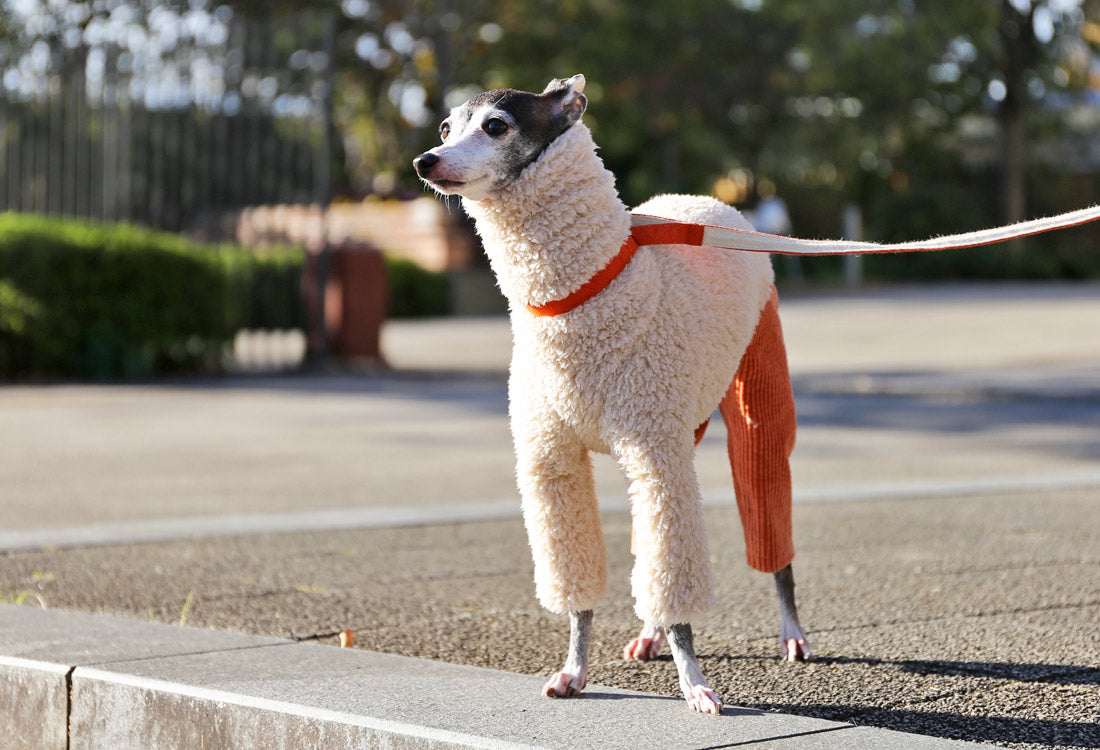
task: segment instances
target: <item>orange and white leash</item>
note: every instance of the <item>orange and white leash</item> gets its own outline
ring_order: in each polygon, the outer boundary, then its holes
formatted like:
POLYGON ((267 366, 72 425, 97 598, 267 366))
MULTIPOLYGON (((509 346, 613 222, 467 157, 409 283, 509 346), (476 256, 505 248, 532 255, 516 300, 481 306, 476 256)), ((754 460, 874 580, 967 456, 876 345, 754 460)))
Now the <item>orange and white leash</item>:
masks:
POLYGON ((644 214, 632 214, 632 235, 637 245, 684 244, 757 252, 805 256, 822 255, 870 254, 935 251, 964 248, 992 244, 1080 225, 1100 219, 1100 205, 1054 216, 1027 221, 1012 225, 918 241, 898 243, 879 243, 845 240, 808 240, 719 226, 683 223, 644 214))
POLYGON ((679 222, 644 214, 632 214, 632 229, 615 256, 586 282, 565 297, 537 304, 528 303, 524 306, 532 314, 539 317, 551 317, 565 314, 577 308, 606 288, 629 263, 640 246, 655 245, 687 245, 800 256, 890 253, 944 250, 986 245, 1075 226, 1100 219, 1100 205, 1089 208, 1008 226, 914 242, 885 244, 844 240, 806 240, 726 227, 679 222))

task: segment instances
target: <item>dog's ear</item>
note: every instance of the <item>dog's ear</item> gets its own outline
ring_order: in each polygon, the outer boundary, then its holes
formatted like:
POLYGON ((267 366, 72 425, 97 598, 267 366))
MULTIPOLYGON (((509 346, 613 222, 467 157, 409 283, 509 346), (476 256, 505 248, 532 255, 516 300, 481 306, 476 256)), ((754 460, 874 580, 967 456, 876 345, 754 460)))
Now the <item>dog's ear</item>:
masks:
POLYGON ((563 118, 566 122, 566 127, 570 126, 579 120, 584 112, 587 104, 587 99, 582 93, 586 82, 584 75, 578 74, 566 79, 553 79, 544 90, 541 96, 548 101, 552 118, 563 118))

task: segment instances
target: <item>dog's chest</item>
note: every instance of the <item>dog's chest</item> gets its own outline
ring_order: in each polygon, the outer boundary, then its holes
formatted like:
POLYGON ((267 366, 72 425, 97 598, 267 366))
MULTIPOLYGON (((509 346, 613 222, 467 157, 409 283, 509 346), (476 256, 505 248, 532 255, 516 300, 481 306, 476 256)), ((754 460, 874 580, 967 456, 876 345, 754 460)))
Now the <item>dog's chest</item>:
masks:
POLYGON ((620 403, 618 397, 624 366, 633 359, 636 348, 637 331, 599 332, 577 327, 575 320, 564 326, 561 321, 525 321, 526 325, 516 326, 510 388, 513 404, 521 402, 524 411, 550 416, 560 421, 579 437, 589 450, 608 453, 607 437, 608 428, 620 403))
POLYGON ((595 298, 567 316, 555 318, 534 318, 525 311, 517 311, 514 317, 515 343, 512 368, 512 398, 522 398, 536 412, 550 413, 568 425, 590 450, 604 453, 636 410, 648 411, 654 402, 683 399, 690 387, 678 393, 652 393, 655 387, 665 392, 670 380, 655 374, 675 346, 667 340, 667 330, 662 324, 660 299, 651 299, 649 305, 642 305, 629 278, 623 284, 595 298))

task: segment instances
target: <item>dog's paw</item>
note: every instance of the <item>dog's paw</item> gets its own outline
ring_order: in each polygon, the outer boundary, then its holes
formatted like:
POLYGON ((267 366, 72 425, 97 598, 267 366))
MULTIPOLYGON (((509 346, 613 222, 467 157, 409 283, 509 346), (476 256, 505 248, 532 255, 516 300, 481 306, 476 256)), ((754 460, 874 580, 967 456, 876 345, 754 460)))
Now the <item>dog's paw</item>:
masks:
POLYGON ((779 638, 781 657, 785 662, 808 661, 813 659, 813 653, 806 635, 798 621, 797 616, 790 616, 784 615, 781 620, 779 638))
POLYGON ((582 691, 586 684, 586 679, 584 675, 576 675, 563 671, 555 674, 543 687, 543 694, 548 697, 571 697, 577 695, 582 691))
POLYGON ((723 707, 723 703, 713 690, 705 685, 695 685, 688 689, 684 690, 685 697, 690 707, 694 710, 703 713, 716 715, 721 713, 723 707))
POLYGON ((658 657, 665 634, 664 628, 646 624, 642 629, 638 636, 629 642, 624 648, 623 654, 625 660, 651 660, 658 657))
POLYGON ((804 636, 800 638, 790 637, 782 645, 782 659, 787 662, 808 661, 813 659, 813 653, 808 642, 804 636))
POLYGON ((651 660, 657 657, 660 650, 661 642, 661 638, 648 638, 640 636, 630 641, 624 648, 624 659, 629 660, 651 660))

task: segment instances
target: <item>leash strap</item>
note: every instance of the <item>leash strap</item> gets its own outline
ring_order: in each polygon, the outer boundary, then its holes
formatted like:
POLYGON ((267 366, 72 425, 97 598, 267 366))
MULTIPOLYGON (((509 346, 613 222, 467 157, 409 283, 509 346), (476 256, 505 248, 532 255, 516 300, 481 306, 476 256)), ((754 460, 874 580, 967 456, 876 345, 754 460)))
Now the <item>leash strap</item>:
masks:
POLYGON ((1007 226, 952 235, 920 241, 888 244, 845 240, 806 240, 726 227, 676 222, 651 215, 632 214, 633 236, 638 245, 673 244, 695 245, 747 251, 801 256, 822 255, 871 254, 950 250, 992 244, 1080 225, 1100 219, 1100 205, 1007 226))
POLYGON ((842 240, 806 240, 726 227, 677 222, 646 214, 632 214, 632 230, 618 252, 607 265, 575 291, 563 298, 538 305, 526 304, 527 311, 538 317, 551 317, 564 314, 580 306, 606 288, 629 263, 639 246, 672 244, 713 247, 736 250, 803 256, 816 255, 871 254, 946 250, 986 245, 1080 225, 1100 219, 1100 205, 1058 215, 1002 227, 913 242, 887 244, 842 240))

